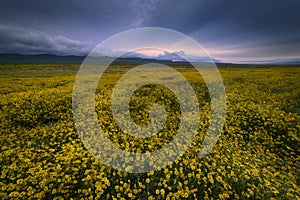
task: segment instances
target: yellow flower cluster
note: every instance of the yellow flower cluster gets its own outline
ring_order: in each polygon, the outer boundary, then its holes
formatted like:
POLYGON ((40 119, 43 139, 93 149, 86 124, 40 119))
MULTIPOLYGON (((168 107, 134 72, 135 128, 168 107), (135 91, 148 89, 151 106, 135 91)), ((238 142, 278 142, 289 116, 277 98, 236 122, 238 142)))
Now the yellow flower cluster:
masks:
MULTIPOLYGON (((150 199, 300 199, 299 175, 300 171, 299 143, 300 125, 300 71, 300 67, 242 68, 233 68, 229 66, 221 70, 227 94, 227 115, 223 132, 212 152, 202 159, 197 156, 209 124, 210 112, 210 98, 204 82, 195 71, 183 67, 175 66, 191 83, 199 100, 201 114, 201 121, 194 141, 190 146, 186 153, 164 168, 146 173, 134 174, 113 169, 106 166, 93 157, 83 144, 74 126, 72 110, 72 89, 77 66, 67 65, 56 66, 50 65, 1 65, 0 70, 0 164, 0 199, 150 199)), ((146 139, 137 138, 122 132, 113 119, 110 107, 110 99, 113 87, 123 74, 122 66, 118 66, 107 72, 98 87, 96 98, 96 110, 101 128, 105 130, 106 136, 120 148, 131 152, 152 152, 163 147, 174 138, 180 122, 180 105, 170 90, 159 86, 147 85, 135 91, 131 99, 130 114, 136 123, 143 126, 149 124, 149 109, 153 103, 162 104, 168 113, 165 125, 157 135, 146 139)), ((168 152, 171 156, 173 151, 171 148, 168 152)))

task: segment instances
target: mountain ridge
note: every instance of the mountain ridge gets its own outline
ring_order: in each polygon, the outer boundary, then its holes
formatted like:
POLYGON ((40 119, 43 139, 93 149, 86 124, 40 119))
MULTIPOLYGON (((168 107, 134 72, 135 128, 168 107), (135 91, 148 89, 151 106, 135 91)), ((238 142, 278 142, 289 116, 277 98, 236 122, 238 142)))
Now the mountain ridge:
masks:
MULTIPOLYGON (((33 54, 33 55, 13 53, 0 53, 0 64, 81 64, 87 56, 71 55, 65 55, 43 54, 33 54)), ((167 64, 188 64, 188 61, 182 61, 164 60, 152 58, 130 57, 115 58, 114 64, 143 64, 152 62, 156 63, 167 64)), ((214 59, 215 64, 225 65, 223 64, 242 65, 247 65, 251 64, 256 65, 274 65, 278 64, 289 65, 296 65, 300 64, 300 60, 295 60, 284 62, 270 62, 238 63, 227 63, 214 59)))

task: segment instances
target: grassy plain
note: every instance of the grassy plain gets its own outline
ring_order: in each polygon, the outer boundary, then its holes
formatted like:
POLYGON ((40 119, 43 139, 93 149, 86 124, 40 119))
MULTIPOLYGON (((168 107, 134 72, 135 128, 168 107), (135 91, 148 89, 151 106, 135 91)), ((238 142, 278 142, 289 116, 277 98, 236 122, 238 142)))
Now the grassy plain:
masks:
MULTIPOLYGON (((0 142, 1 146, 0 163, 0 199, 28 199, 43 198, 72 199, 173 199, 243 199, 300 199, 300 193, 300 144, 300 66, 294 66, 221 66, 220 71, 226 88, 227 100, 227 115, 223 132, 212 152, 201 160, 197 157, 209 120, 209 97, 204 83, 194 70, 180 66, 176 67, 190 82, 197 94, 203 113, 196 139, 185 154, 163 169, 142 174, 132 174, 112 169, 99 162, 85 149, 75 128, 72 116, 72 88, 79 65, 0 65, 0 142)), ((120 133, 113 123, 109 106, 109 98, 114 85, 124 72, 124 66, 113 66, 105 75, 96 95, 97 104, 96 109, 99 116, 99 123, 107 132, 107 136, 121 148, 133 151, 152 151, 161 147, 171 140, 176 130, 176 119, 167 121, 175 124, 166 127, 167 134, 161 134, 143 142, 120 133)), ((146 106, 140 103, 144 96, 166 95, 161 103, 166 105, 171 117, 178 117, 174 100, 168 92, 156 92, 156 87, 143 87, 132 104, 132 115, 139 123, 147 123, 148 118, 146 106)))

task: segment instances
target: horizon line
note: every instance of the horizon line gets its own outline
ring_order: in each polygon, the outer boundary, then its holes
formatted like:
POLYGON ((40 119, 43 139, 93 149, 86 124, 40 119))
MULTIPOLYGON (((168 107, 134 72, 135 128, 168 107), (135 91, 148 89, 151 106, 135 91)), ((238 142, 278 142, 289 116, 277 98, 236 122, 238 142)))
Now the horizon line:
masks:
MULTIPOLYGON (((211 57, 212 62, 204 61, 195 61, 191 63, 208 63, 227 64, 242 64, 240 65, 247 64, 260 64, 264 65, 271 64, 289 64, 291 65, 300 64, 300 58, 295 60, 277 61, 226 61, 218 59, 212 58, 211 57)), ((47 56, 66 57, 75 57, 82 58, 82 59, 88 56, 88 54, 77 55, 75 54, 67 54, 37 53, 13 53, 9 52, 9 53, 2 52, 1 54, 0 52, 0 56, 5 56, 3 55, 10 56, 8 55, 23 56, 47 56)), ((187 61, 183 60, 165 59, 161 59, 153 57, 140 57, 136 56, 138 57, 125 57, 115 58, 118 59, 136 59, 149 60, 168 61, 174 63, 190 63, 187 61)), ((98 56, 101 57, 109 57, 114 58, 113 56, 98 56)))

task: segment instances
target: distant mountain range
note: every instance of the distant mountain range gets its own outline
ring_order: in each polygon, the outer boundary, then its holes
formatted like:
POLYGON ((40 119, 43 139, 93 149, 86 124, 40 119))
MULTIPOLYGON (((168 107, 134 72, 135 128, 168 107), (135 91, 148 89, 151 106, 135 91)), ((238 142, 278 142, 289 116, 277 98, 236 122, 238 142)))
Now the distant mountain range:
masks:
POLYGON ((4 54, 0 54, 0 64, 81 64, 85 57, 83 56, 72 56, 74 55, 68 56, 60 56, 48 54, 30 55, 26 55, 10 53, 6 53, 4 54))
MULTIPOLYGON (((75 55, 61 56, 49 54, 25 55, 21 54, 9 53, 0 54, 0 64, 81 64, 84 60, 86 56, 77 56, 75 55)), ((115 60, 113 64, 141 64, 153 62, 153 63, 170 64, 188 64, 184 61, 175 60, 171 60, 155 59, 150 58, 130 57, 122 57, 115 60)), ((260 62, 262 63, 257 62, 252 64, 258 65, 273 64, 288 64, 286 65, 295 64, 300 64, 300 60, 292 60, 294 61, 282 62, 260 62)), ((224 65, 225 64, 231 64, 233 63, 222 63, 221 61, 213 59, 216 64, 224 65)), ((243 63, 243 65, 247 65, 252 63, 243 63)), ((233 64, 238 65, 238 63, 233 64)))
MULTIPOLYGON (((4 54, 0 54, 0 64, 81 64, 84 60, 86 56, 77 56, 73 55, 65 56, 61 56, 48 54, 30 55, 26 55, 10 53, 6 53, 4 54)), ((133 58, 125 57, 127 58, 121 57, 123 58, 119 58, 114 61, 115 64, 140 64, 152 62, 159 63, 178 63, 176 64, 183 63, 187 63, 183 61, 161 60, 147 58, 131 57, 133 58)))

